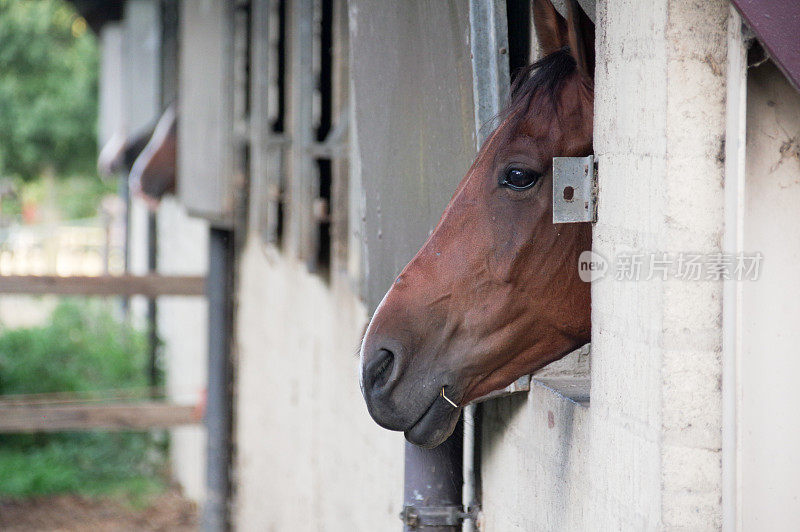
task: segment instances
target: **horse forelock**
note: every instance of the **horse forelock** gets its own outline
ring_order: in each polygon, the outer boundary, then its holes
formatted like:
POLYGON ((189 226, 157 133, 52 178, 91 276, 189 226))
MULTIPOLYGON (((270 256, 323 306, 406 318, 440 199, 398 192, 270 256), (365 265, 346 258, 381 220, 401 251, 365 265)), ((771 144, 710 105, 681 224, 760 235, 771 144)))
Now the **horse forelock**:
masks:
MULTIPOLYGON (((499 115, 500 122, 504 122, 509 129, 515 130, 527 120, 533 112, 546 115, 558 116, 562 100, 561 95, 566 84, 580 75, 576 61, 570 53, 569 48, 565 47, 548 55, 518 72, 513 81, 508 102, 499 115)), ((591 84, 591 80, 586 79, 581 82, 591 84)))

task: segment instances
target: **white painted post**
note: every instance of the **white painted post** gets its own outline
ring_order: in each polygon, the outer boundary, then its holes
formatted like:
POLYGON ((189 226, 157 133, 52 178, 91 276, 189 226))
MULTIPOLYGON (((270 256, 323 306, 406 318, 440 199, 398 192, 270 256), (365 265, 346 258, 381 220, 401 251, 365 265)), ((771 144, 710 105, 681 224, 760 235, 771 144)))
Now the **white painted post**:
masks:
MULTIPOLYGON (((723 248, 725 253, 735 255, 743 250, 743 233, 746 112, 747 59, 741 18, 734 7, 730 5, 730 17, 728 23, 727 52, 728 56, 727 73, 726 124, 724 195, 725 194, 723 248)), ((722 324, 723 333, 722 346, 722 527, 724 531, 740 530, 739 495, 737 408, 738 401, 737 362, 741 346, 741 292, 740 285, 734 278, 724 280, 722 324)))

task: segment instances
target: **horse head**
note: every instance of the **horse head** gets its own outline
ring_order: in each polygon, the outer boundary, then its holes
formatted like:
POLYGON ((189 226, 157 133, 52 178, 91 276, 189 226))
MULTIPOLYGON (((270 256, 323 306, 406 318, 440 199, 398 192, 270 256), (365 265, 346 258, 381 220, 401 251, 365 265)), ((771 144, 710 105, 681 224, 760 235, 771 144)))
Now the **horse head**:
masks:
POLYGON ((162 197, 167 194, 175 192, 176 186, 177 136, 178 118, 175 104, 172 104, 163 114, 158 121, 148 142, 136 159, 131 168, 129 176, 129 185, 132 192, 142 197, 151 209, 157 208, 162 197))
POLYGON ((427 241, 394 281, 369 323, 361 347, 361 386, 371 417, 383 427, 404 432, 409 441, 425 447, 437 446, 452 433, 463 405, 491 391, 499 389, 557 359, 590 340, 590 285, 579 279, 578 261, 581 253, 591 248, 590 224, 552 224, 552 158, 556 156, 585 156, 592 152, 593 106, 593 25, 574 0, 568 3, 568 17, 563 18, 548 0, 534 2, 535 27, 545 57, 518 74, 496 130, 487 138, 427 241))

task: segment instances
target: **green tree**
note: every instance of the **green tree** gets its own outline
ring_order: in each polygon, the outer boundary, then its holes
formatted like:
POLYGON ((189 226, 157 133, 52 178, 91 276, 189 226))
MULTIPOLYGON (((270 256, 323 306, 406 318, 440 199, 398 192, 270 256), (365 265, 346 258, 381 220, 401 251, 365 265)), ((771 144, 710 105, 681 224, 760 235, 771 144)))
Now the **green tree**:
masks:
POLYGON ((60 0, 0 0, 0 177, 14 177, 28 180, 39 176, 45 167, 50 167, 59 175, 94 173, 96 145, 98 55, 96 40, 82 19, 67 2, 60 0))

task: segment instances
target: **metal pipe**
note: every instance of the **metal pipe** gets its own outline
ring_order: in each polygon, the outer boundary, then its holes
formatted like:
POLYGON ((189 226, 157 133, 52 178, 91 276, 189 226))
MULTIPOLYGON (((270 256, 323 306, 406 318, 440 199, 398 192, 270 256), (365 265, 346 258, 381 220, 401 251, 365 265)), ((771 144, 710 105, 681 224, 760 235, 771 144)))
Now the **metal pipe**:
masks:
POLYGON ((400 517, 404 522, 404 532, 410 532, 420 530, 427 532, 454 532, 461 529, 462 515, 462 486, 463 480, 462 463, 463 425, 460 420, 453 433, 444 443, 433 449, 425 449, 406 442, 405 451, 404 507, 400 517))
POLYGON ((474 114, 477 150, 479 149, 490 132, 494 129, 501 106, 508 98, 510 87, 510 75, 509 71, 507 17, 505 0, 470 0, 469 10, 470 30, 470 46, 472 59, 474 114))
POLYGON ((463 523, 462 532, 473 532, 478 530, 478 520, 480 500, 479 477, 480 456, 479 449, 480 433, 478 405, 473 403, 464 407, 462 416, 464 425, 463 448, 463 486, 462 503, 466 513, 466 517, 463 523))
POLYGON ((221 532, 229 529, 228 501, 231 487, 230 480, 232 396, 230 387, 231 373, 232 300, 233 286, 234 244, 233 231, 211 228, 209 242, 209 265, 207 277, 208 315, 208 371, 206 396, 205 423, 207 434, 206 477, 206 498, 203 510, 202 529, 208 532, 221 532))
MULTIPOLYGON (((158 357, 158 333, 157 322, 158 316, 157 301, 155 297, 150 297, 147 301, 147 321, 149 326, 148 343, 148 379, 152 394, 156 394, 156 389, 159 384, 158 357)), ((157 219, 156 214, 152 212, 148 212, 147 219, 147 269, 149 274, 157 274, 158 233, 157 228, 157 219)))

